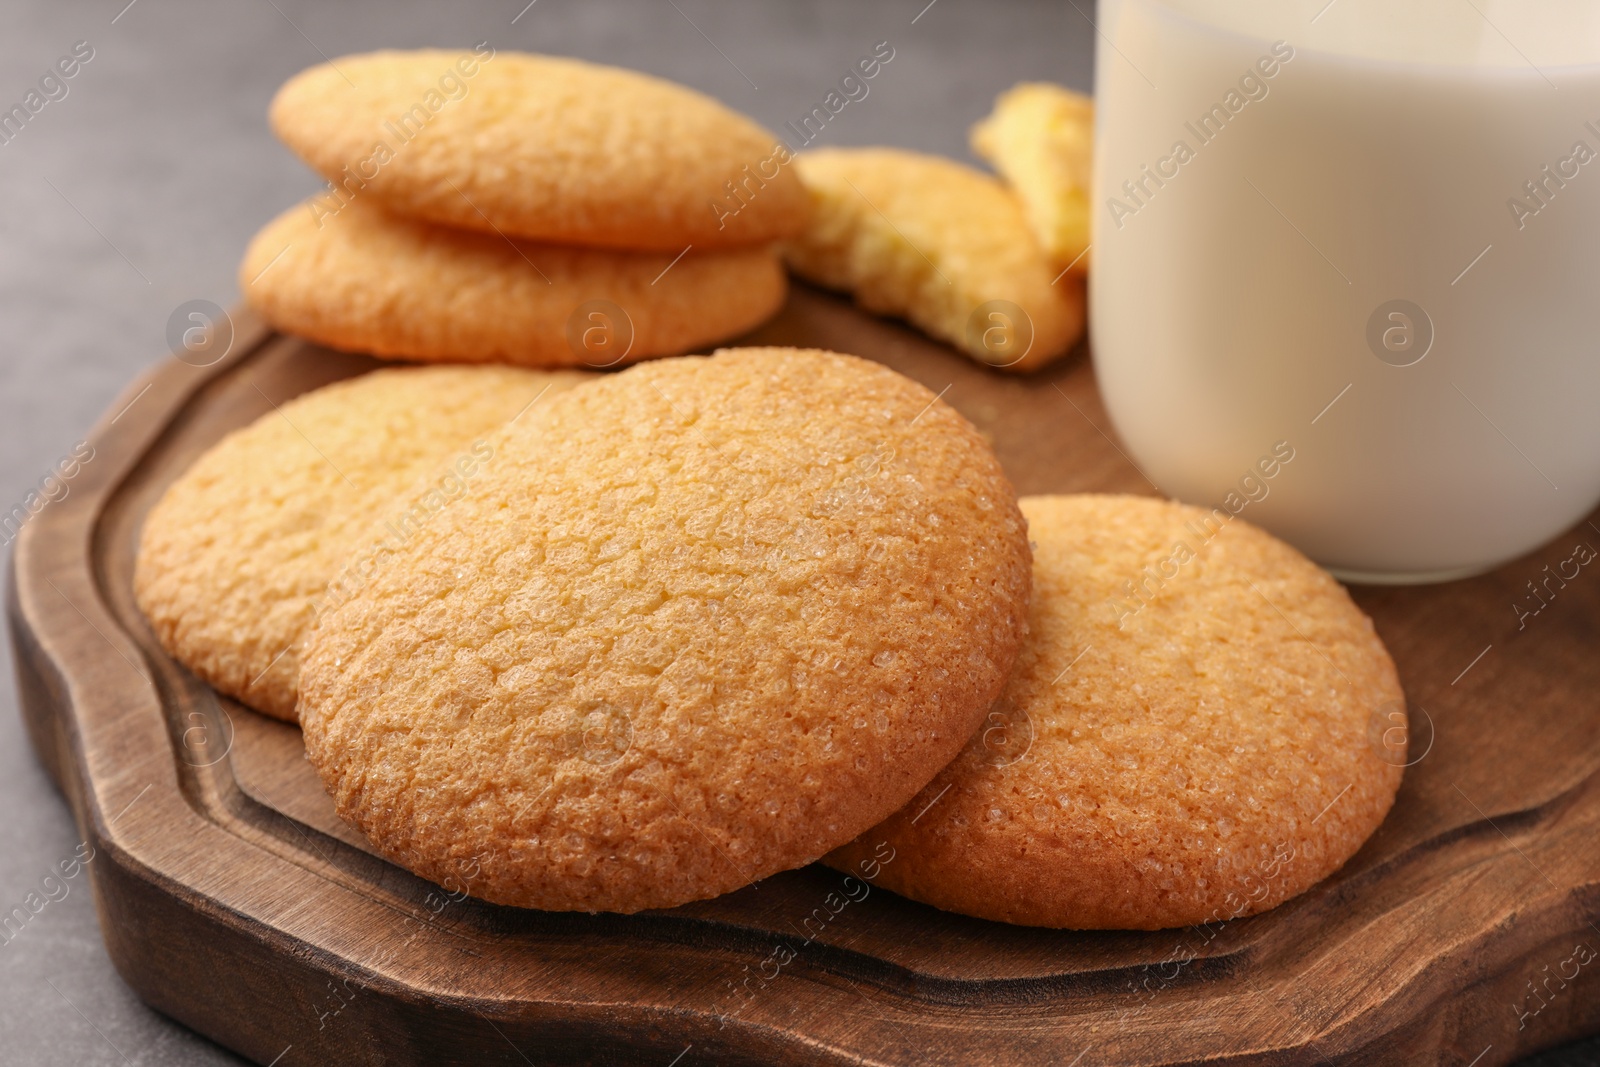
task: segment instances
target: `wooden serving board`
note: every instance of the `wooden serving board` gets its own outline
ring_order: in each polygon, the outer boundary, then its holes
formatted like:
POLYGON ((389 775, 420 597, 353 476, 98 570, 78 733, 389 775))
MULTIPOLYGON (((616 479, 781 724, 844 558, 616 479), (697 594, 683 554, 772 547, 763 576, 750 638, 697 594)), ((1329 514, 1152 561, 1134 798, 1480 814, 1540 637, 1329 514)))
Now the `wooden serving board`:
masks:
MULTIPOLYGON (((133 604, 129 578, 141 519, 164 486, 219 436, 301 392, 375 365, 274 334, 241 312, 232 354, 209 368, 168 359, 131 386, 93 433, 94 459, 21 533, 8 606, 23 704, 32 739, 97 853, 88 866, 110 957, 149 1004, 262 1064, 812 1064, 1469 1064, 1490 1067, 1600 1029, 1600 654, 1600 574, 1581 573, 1520 631, 1512 604, 1580 541, 1600 546, 1600 527, 1587 525, 1491 575, 1436 587, 1355 590, 1394 654, 1413 708, 1412 766, 1388 822, 1338 875, 1269 914, 1210 927, 1152 933, 1069 933, 1010 927, 939 912, 878 889, 840 906, 840 876, 819 866, 783 874, 717 900, 633 917, 529 912, 455 897, 379 859, 338 819, 301 752, 298 731, 219 698, 162 654, 133 604)), ((1003 377, 827 296, 798 288, 781 316, 748 340, 830 347, 878 359, 933 388, 987 432, 1020 491, 1153 491, 1115 445, 1085 357, 1032 377, 1003 377)))

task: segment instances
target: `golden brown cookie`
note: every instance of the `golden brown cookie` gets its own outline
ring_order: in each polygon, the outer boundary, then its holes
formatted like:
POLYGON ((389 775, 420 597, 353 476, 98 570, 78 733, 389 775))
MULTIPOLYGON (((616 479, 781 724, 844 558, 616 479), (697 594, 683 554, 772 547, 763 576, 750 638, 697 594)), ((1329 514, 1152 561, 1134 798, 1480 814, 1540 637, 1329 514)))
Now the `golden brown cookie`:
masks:
POLYGON ((502 52, 482 44, 472 51, 389 51, 343 57, 299 73, 282 87, 270 107, 272 129, 333 186, 323 199, 329 205, 367 197, 397 212, 459 227, 537 240, 606 247, 677 252, 691 244, 700 250, 763 242, 793 234, 803 225, 806 200, 782 143, 756 123, 692 89, 640 73, 558 57, 502 52))
POLYGON ((1056 275, 1031 232, 1014 197, 996 179, 950 160, 893 149, 828 149, 800 154, 796 164, 814 202, 807 232, 785 245, 785 258, 798 274, 819 284, 853 293, 860 305, 873 312, 904 317, 924 331, 959 348, 987 365, 1015 371, 1034 370, 1066 355, 1081 335, 1085 319, 1082 277, 1056 275))
POLYGON ((962 754, 901 811, 828 859, 844 871, 868 864, 879 884, 941 908, 1008 922, 1054 927, 1155 929, 1221 921, 1269 909, 1337 870, 1377 828, 1394 801, 1404 759, 1404 698, 1391 659, 1369 621, 1337 582, 1290 547, 1227 513, 1137 497, 1091 495, 1023 498, 1036 558, 1030 632, 1007 690, 962 754), (877 865, 874 849, 885 840, 892 863, 877 865))
POLYGON ((240 269, 240 286, 251 306, 279 329, 337 348, 402 359, 602 368, 703 348, 746 332, 774 314, 786 298, 786 279, 777 255, 766 247, 697 254, 631 253, 519 242, 404 219, 363 203, 351 203, 335 216, 315 217, 309 201, 282 214, 254 237, 240 269))
POLYGON ((294 721, 300 644, 330 594, 358 587, 378 557, 413 539, 451 503, 480 481, 493 464, 492 435, 539 398, 533 409, 590 376, 574 372, 539 372, 493 366, 383 369, 287 400, 213 446, 169 487, 144 522, 134 579, 137 600, 166 651, 218 690, 273 716, 294 721))
POLYGON ((1021 83, 997 97, 994 111, 971 130, 971 148, 1001 174, 1022 203, 1029 226, 1055 267, 1086 273, 1089 265, 1090 219, 1089 197, 1092 179, 1094 106, 1091 98, 1051 83, 1021 83))
POLYGON ((998 462, 972 425, 924 388, 875 363, 816 350, 741 349, 641 365, 555 398, 537 419, 503 438, 492 475, 318 625, 303 661, 301 719, 309 754, 342 814, 396 863, 494 902, 547 909, 634 912, 713 896, 820 857, 902 806, 961 748, 1005 683, 1021 639, 1030 585, 1025 525, 998 462))

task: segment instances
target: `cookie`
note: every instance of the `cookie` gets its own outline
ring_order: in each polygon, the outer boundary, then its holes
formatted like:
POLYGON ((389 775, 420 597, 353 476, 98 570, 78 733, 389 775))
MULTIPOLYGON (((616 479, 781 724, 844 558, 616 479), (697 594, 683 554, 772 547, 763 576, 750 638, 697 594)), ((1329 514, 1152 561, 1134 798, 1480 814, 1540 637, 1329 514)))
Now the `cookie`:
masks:
POLYGON ((1020 83, 997 98, 993 112, 971 130, 971 148, 999 172, 1019 198, 1032 231, 1056 268, 1088 272, 1090 233, 1090 192, 1092 180, 1094 110, 1092 98, 1051 83, 1020 83))
POLYGON ((1067 354, 1082 333, 1085 317, 1082 278, 1056 275, 1028 227, 1018 202, 996 179, 945 159, 892 149, 828 149, 799 154, 796 165, 814 200, 807 232, 785 245, 785 259, 798 274, 825 287, 852 292, 860 306, 877 313, 903 317, 929 334, 991 366, 1016 371, 1037 369, 1067 354))
POLYGON ((458 227, 537 240, 605 247, 678 252, 690 244, 701 250, 764 242, 795 233, 803 225, 806 199, 783 144, 756 123, 692 89, 640 73, 563 58, 497 51, 485 44, 471 51, 389 51, 349 56, 303 71, 281 87, 270 108, 270 124, 282 140, 330 182, 326 205, 368 198, 397 212, 458 227))
POLYGON ((490 436, 538 400, 537 406, 590 377, 576 372, 541 372, 495 367, 390 368, 330 385, 282 403, 213 446, 167 489, 144 522, 134 575, 136 599, 165 650, 214 688, 272 716, 294 721, 301 641, 332 593, 358 586, 384 554, 413 539, 494 464, 490 436), (347 558, 361 546, 370 548, 346 571, 347 558))
POLYGON ((940 908, 1007 922, 1051 927, 1153 929, 1213 923, 1270 909, 1336 871, 1376 829, 1393 803, 1404 761, 1404 700, 1393 663, 1369 621, 1338 583, 1290 547, 1227 513, 1123 495, 1027 497, 1020 503, 1036 545, 1030 632, 1007 690, 961 755, 899 813, 828 858, 831 866, 877 874, 877 883, 940 908))
POLYGON ((318 218, 305 203, 282 214, 253 238, 240 269, 240 285, 250 305, 277 328, 332 347, 401 359, 601 368, 703 348, 746 332, 773 315, 785 300, 787 281, 776 254, 764 246, 701 254, 630 253, 519 242, 400 218, 365 203, 350 203, 335 217, 318 218))
POLYGON ((1027 536, 1008 481, 976 429, 924 387, 866 360, 813 350, 743 349, 643 364, 555 398, 537 419, 501 439, 495 467, 478 490, 429 526, 365 587, 321 619, 303 660, 301 718, 308 753, 341 813, 395 863, 493 902, 545 909, 630 912, 708 898, 818 858, 901 807, 960 750, 1004 685, 1022 635, 1030 587, 1027 536))

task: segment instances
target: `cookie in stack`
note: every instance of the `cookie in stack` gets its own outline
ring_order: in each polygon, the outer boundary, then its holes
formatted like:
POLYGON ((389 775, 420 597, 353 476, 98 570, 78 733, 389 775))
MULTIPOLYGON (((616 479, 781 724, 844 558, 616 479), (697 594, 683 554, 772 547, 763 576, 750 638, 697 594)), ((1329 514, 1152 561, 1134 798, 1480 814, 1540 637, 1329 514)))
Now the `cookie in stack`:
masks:
POLYGON ((252 242, 239 272, 245 299, 275 327, 327 345, 397 359, 604 367, 703 348, 753 329, 782 305, 787 281, 771 242, 799 232, 809 205, 777 139, 745 117, 690 89, 639 73, 569 59, 507 52, 481 45, 470 51, 391 51, 349 56, 306 70, 285 84, 271 105, 270 122, 280 138, 329 181, 328 189, 270 222, 252 242), (737 212, 726 209, 729 187, 743 191, 737 212))

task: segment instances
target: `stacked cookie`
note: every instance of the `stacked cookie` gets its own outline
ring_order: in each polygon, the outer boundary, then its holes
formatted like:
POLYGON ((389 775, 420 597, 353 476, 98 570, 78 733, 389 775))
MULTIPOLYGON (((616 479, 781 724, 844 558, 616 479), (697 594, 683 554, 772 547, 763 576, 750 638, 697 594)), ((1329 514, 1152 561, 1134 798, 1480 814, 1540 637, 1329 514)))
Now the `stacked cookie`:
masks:
POLYGON ((604 367, 693 350, 747 331, 774 313, 785 298, 785 277, 771 242, 797 233, 805 222, 807 202, 795 174, 774 162, 776 139, 754 123, 693 90, 638 73, 554 57, 504 53, 482 44, 470 52, 410 51, 350 56, 307 70, 285 84, 271 106, 271 124, 279 136, 329 182, 325 191, 274 219, 252 242, 239 272, 245 298, 273 325, 317 342, 399 359, 604 367), (742 190, 739 210, 718 209, 730 189, 742 190))

